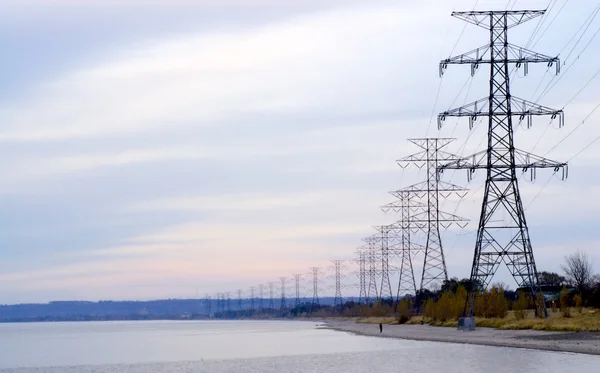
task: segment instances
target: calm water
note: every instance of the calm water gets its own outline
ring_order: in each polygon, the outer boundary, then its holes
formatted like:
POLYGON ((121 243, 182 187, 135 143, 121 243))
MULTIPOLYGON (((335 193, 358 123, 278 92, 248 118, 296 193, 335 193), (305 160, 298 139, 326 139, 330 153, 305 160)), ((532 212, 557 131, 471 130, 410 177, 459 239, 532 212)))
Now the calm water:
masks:
POLYGON ((538 372, 553 373, 598 371, 600 357, 584 355, 517 349, 397 340, 356 336, 344 333, 320 329, 315 323, 307 322, 250 321, 244 322, 161 322, 46 323, 26 324, 0 324, 0 372, 89 373, 127 372, 138 373, 164 372, 168 373, 207 372, 330 372, 334 373, 373 372, 409 372, 413 373, 448 372, 472 373, 477 372, 538 372))

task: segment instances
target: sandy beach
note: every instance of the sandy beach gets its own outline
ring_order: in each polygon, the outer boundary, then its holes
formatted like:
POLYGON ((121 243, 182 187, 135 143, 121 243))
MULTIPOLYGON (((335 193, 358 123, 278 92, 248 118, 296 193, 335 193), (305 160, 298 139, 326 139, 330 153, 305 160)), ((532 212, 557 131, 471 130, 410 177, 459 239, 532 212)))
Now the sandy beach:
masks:
POLYGON ((325 328, 367 336, 453 343, 461 343, 494 346, 535 349, 600 355, 600 333, 581 332, 577 333, 567 332, 552 332, 529 330, 499 330, 488 328, 481 328, 468 332, 459 331, 455 328, 437 327, 426 325, 383 325, 383 333, 379 333, 379 326, 375 324, 364 324, 353 321, 326 321, 325 328))

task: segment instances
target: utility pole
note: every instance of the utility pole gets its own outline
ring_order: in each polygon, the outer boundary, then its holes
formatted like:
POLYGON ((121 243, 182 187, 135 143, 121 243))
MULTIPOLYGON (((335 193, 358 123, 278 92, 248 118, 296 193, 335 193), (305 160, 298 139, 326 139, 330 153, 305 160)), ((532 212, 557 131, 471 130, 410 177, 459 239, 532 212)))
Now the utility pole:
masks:
MULTIPOLYGON (((555 110, 512 96, 510 90, 509 65, 523 66, 526 75, 529 63, 544 63, 550 66, 556 64, 556 73, 559 73, 560 63, 558 57, 549 57, 508 43, 508 29, 543 15, 545 10, 519 10, 515 11, 489 11, 453 12, 452 16, 485 29, 489 31, 489 44, 458 56, 440 61, 440 74, 451 64, 470 64, 472 76, 481 64, 490 64, 489 96, 462 107, 444 112, 438 116, 438 127, 448 117, 469 117, 470 126, 479 117, 488 116, 488 141, 486 150, 441 166, 440 172, 446 169, 468 169, 469 176, 477 169, 486 169, 486 181, 470 279, 473 289, 465 306, 465 314, 468 318, 462 320, 464 329, 474 329, 473 316, 476 292, 487 287, 501 261, 504 261, 520 288, 528 288, 536 301, 541 292, 529 234, 518 184, 517 169, 530 170, 533 178, 537 168, 553 168, 555 173, 562 169, 564 179, 566 175, 567 164, 546 159, 515 148, 514 143, 513 116, 526 121, 529 126, 533 115, 549 115, 553 118, 559 117, 559 127, 564 121, 562 110, 555 110)), ((543 300, 537 304, 538 316, 548 316, 543 300)))

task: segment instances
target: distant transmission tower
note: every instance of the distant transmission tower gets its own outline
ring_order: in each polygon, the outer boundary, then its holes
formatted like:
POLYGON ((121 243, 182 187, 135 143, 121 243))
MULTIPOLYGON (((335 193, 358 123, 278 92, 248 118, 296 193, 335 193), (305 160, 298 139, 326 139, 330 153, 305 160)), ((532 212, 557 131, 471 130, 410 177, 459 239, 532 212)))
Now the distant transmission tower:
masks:
POLYGON ((343 260, 331 260, 332 266, 329 268, 333 269, 334 273, 332 277, 334 280, 335 294, 334 298, 333 311, 335 314, 336 309, 343 310, 343 301, 341 291, 342 286, 341 285, 341 281, 343 277, 342 269, 345 268, 343 260))
POLYGON ((279 280, 280 280, 281 294, 280 310, 283 311, 287 308, 286 303, 286 291, 285 293, 287 278, 285 277, 280 277, 279 280))
POLYGON ((229 313, 231 311, 230 304, 230 294, 228 291, 226 294, 225 292, 226 302, 226 311, 229 313))
POLYGON ((358 263, 359 267, 358 275, 359 279, 359 298, 358 303, 360 304, 364 303, 368 303, 367 290, 367 257, 368 253, 366 248, 359 248, 357 252, 358 258, 356 261, 358 263))
POLYGON ((300 274, 293 274, 293 278, 295 283, 295 307, 297 307, 301 304, 300 297, 301 279, 302 275, 300 274))
POLYGON ((275 282, 268 282, 270 298, 269 296, 269 310, 272 311, 275 309, 274 304, 274 288, 275 282))
POLYGON ((379 235, 373 235, 363 239, 367 244, 367 256, 368 268, 367 272, 368 276, 367 299, 367 303, 374 299, 375 300, 379 300, 379 296, 377 288, 378 263, 379 254, 378 251, 378 244, 380 240, 379 235))
POLYGON ((311 312, 313 311, 315 307, 319 307, 320 306, 319 299, 318 290, 319 292, 319 281, 320 267, 312 267, 308 268, 310 269, 312 275, 313 295, 312 303, 311 308, 311 312))
POLYGON ((381 278, 380 299, 385 300, 393 300, 392 288, 391 287, 389 262, 390 256, 390 237, 393 236, 397 227, 394 225, 375 226, 374 228, 380 232, 380 245, 381 251, 380 255, 381 263, 381 278))
POLYGON ((447 271, 440 233, 440 226, 446 228, 455 223, 462 227, 466 226, 466 219, 439 210, 439 200, 455 193, 462 197, 466 196, 466 189, 455 185, 439 181, 437 169, 441 162, 452 161, 460 158, 455 155, 441 150, 456 139, 440 138, 420 138, 408 140, 424 150, 399 160, 396 162, 403 168, 411 164, 420 168, 425 166, 427 171, 427 181, 410 186, 404 189, 411 192, 424 194, 427 201, 425 211, 414 215, 411 219, 415 224, 419 220, 421 228, 426 232, 426 239, 424 259, 420 287, 421 291, 435 284, 440 285, 444 280, 448 280, 447 271))
POLYGON ((242 290, 240 289, 237 290, 238 298, 238 311, 242 312, 242 290))
POLYGON ((212 312, 211 308, 212 304, 212 298, 210 295, 206 294, 205 296, 206 304, 206 308, 207 314, 210 318, 212 312))
POLYGON ((264 310, 263 296, 264 290, 264 286, 263 284, 259 284, 259 312, 263 312, 264 310))
POLYGON ((401 217, 397 224, 398 224, 401 237, 400 241, 399 252, 395 253, 401 258, 401 263, 399 271, 399 279, 396 298, 397 303, 401 297, 408 296, 412 296, 417 294, 417 288, 413 270, 412 253, 416 251, 420 251, 425 248, 411 241, 411 234, 414 229, 413 214, 418 211, 423 210, 424 205, 414 200, 418 198, 415 192, 408 190, 399 190, 391 193, 398 199, 391 203, 382 206, 382 210, 387 213, 390 210, 400 214, 401 217))
MULTIPOLYGON (((520 287, 529 289, 535 300, 541 292, 528 229, 518 185, 517 169, 530 170, 533 179, 536 168, 553 168, 555 173, 562 169, 564 179, 566 175, 567 164, 546 159, 514 148, 513 115, 521 120, 526 118, 529 126, 533 115, 548 115, 559 118, 559 127, 564 121, 562 110, 555 110, 512 96, 510 92, 509 75, 509 63, 524 67, 524 73, 527 73, 529 63, 545 63, 549 66, 555 64, 558 75, 560 66, 559 57, 549 57, 508 43, 508 29, 544 14, 544 10, 453 12, 452 16, 489 30, 490 43, 465 54, 440 61, 440 74, 450 64, 471 64, 472 76, 480 64, 490 64, 489 96, 464 106, 438 115, 439 126, 448 117, 469 116, 471 125, 477 117, 488 116, 488 138, 487 149, 474 155, 443 165, 440 169, 468 169, 469 175, 477 169, 486 169, 485 189, 477 235, 471 277, 472 286, 487 287, 501 261, 505 263, 520 287)), ((465 316, 473 316, 475 292, 471 292, 465 316)), ((544 301, 537 305, 538 315, 548 316, 544 301)))
POLYGON ((255 291, 256 287, 255 286, 251 286, 250 289, 250 309, 251 311, 255 311, 255 291))

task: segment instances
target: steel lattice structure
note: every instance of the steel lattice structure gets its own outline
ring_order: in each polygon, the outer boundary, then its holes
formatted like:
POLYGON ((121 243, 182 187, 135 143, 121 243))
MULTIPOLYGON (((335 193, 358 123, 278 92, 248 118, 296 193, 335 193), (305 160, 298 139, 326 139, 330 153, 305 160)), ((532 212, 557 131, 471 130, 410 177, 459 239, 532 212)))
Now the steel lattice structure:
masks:
POLYGON ((240 289, 237 290, 238 300, 238 311, 242 312, 242 290, 240 289))
POLYGON ((381 285, 379 293, 381 300, 393 300, 393 296, 389 272, 390 272, 389 264, 390 256, 390 248, 390 238, 397 229, 397 225, 393 225, 374 226, 375 229, 380 232, 380 242, 381 278, 381 285))
POLYGON ((399 277, 396 301, 398 302, 401 297, 417 295, 417 287, 415 279, 412 260, 413 252, 423 251, 423 247, 411 241, 411 235, 415 230, 412 220, 412 215, 423 209, 424 205, 418 201, 415 201, 418 197, 416 192, 409 190, 400 190, 390 193, 398 199, 391 203, 382 206, 382 210, 385 212, 393 211, 400 214, 400 219, 397 224, 400 232, 400 244, 398 250, 395 254, 400 257, 401 261, 399 272, 399 277))
POLYGON ((264 300, 263 302, 264 294, 264 284, 260 284, 258 285, 259 289, 259 295, 258 306, 259 312, 264 312, 264 300))
POLYGON ((311 313, 314 309, 314 308, 319 306, 320 305, 319 298, 319 274, 321 273, 320 268, 321 267, 309 267, 311 276, 312 274, 313 296, 311 308, 311 313))
POLYGON ((439 210, 439 200, 455 193, 462 197, 466 194, 466 190, 456 185, 441 182, 438 176, 437 169, 442 162, 455 160, 459 157, 442 149, 455 140, 447 138, 419 138, 408 140, 424 150, 399 160, 396 162, 403 168, 411 164, 420 168, 425 167, 427 172, 427 181, 410 186, 404 189, 424 196, 427 201, 425 211, 412 217, 413 223, 425 231, 426 237, 424 259, 421 279, 420 290, 424 290, 437 283, 439 285, 443 281, 448 279, 447 271, 440 233, 440 226, 447 228, 453 224, 466 225, 466 219, 439 210))
POLYGON ((359 298, 358 303, 362 304, 363 302, 368 304, 369 300, 367 294, 367 263, 368 253, 366 248, 359 248, 357 251, 358 259, 355 261, 358 263, 359 267, 357 274, 359 278, 359 298))
POLYGON ((268 282, 269 290, 269 310, 271 311, 275 309, 274 304, 274 288, 275 282, 268 282))
POLYGON ((206 307, 207 315, 210 317, 212 310, 212 298, 210 295, 206 294, 205 297, 206 307))
MULTIPOLYGON (((514 148, 513 118, 526 119, 529 126, 533 115, 548 115, 559 118, 560 127, 564 121, 562 110, 555 110, 512 96, 510 90, 509 64, 523 65, 525 74, 529 63, 545 63, 549 66, 555 64, 558 75, 560 64, 558 58, 546 56, 508 43, 508 29, 544 14, 543 10, 453 12, 452 16, 481 27, 489 31, 490 43, 467 53, 441 61, 440 74, 449 64, 470 64, 472 75, 480 64, 490 64, 489 96, 462 107, 444 112, 438 116, 439 126, 448 117, 469 117, 471 125, 478 116, 488 116, 488 140, 486 150, 469 157, 451 162, 440 167, 440 173, 445 169, 467 169, 470 175, 477 169, 486 169, 486 181, 471 273, 471 282, 484 288, 488 285, 502 260, 520 287, 529 288, 535 300, 541 292, 529 234, 518 184, 517 169, 532 170, 539 168, 553 168, 554 172, 563 171, 563 180, 567 174, 567 163, 552 161, 514 148)), ((474 292, 472 292, 465 310, 466 316, 472 316, 474 309, 474 292)), ((538 306, 539 314, 548 315, 543 301, 538 306)))
POLYGON ((255 310, 255 291, 256 287, 255 286, 251 286, 250 289, 250 310, 253 311, 255 310))
POLYGON ((368 276, 367 299, 369 302, 372 299, 379 300, 379 295, 377 287, 377 276, 379 272, 377 269, 378 265, 378 244, 380 240, 379 235, 372 235, 362 240, 367 244, 367 256, 368 268, 367 272, 368 276))
POLYGON ((342 286, 341 284, 341 280, 343 276, 342 269, 345 268, 343 260, 332 260, 331 263, 333 264, 330 269, 333 269, 334 273, 333 277, 334 281, 335 292, 333 310, 334 314, 337 308, 342 309, 343 307, 343 301, 341 291, 342 286))
POLYGON ((302 275, 300 274, 293 274, 293 277, 295 285, 295 307, 298 307, 300 304, 300 295, 301 281, 302 275))
POLYGON ((287 308, 286 303, 286 291, 285 293, 287 278, 285 277, 280 277, 279 279, 280 281, 281 293, 280 310, 284 310, 287 308))

